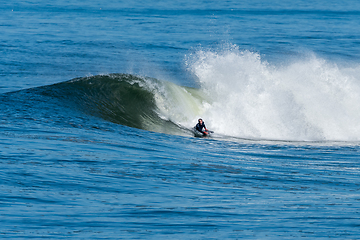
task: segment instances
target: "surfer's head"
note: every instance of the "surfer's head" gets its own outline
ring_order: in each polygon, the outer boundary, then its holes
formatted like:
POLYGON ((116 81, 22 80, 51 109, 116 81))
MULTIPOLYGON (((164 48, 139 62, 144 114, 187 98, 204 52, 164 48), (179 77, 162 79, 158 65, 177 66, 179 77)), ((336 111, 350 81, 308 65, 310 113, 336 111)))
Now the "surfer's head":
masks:
POLYGON ((200 124, 204 121, 200 118, 199 117, 198 121, 200 124))

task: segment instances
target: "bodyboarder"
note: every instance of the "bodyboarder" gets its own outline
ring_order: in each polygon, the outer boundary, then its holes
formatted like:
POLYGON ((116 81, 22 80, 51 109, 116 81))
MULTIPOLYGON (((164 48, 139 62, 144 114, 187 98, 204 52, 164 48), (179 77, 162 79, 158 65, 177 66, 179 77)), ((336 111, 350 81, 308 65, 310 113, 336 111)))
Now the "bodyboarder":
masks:
POLYGON ((208 130, 206 128, 205 124, 201 118, 200 119, 199 117, 198 122, 195 127, 195 129, 201 133, 205 136, 209 134, 208 130))

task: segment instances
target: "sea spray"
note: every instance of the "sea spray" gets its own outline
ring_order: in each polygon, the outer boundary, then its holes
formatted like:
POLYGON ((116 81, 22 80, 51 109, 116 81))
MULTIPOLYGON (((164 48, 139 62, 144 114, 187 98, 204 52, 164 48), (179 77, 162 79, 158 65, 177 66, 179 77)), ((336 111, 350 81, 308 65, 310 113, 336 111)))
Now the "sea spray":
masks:
POLYGON ((249 138, 304 141, 309 140, 360 140, 360 134, 360 90, 359 67, 347 69, 313 55, 281 66, 272 65, 261 59, 261 54, 248 51, 241 51, 236 45, 217 51, 201 49, 188 57, 187 62, 188 68, 196 75, 201 86, 201 90, 212 99, 212 103, 203 106, 206 111, 201 115, 216 132, 232 136, 249 138))

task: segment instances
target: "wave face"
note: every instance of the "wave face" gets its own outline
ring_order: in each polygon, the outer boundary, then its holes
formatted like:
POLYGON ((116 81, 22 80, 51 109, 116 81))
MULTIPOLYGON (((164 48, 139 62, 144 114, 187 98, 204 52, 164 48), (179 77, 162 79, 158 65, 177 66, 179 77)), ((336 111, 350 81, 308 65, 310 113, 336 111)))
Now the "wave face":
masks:
POLYGON ((289 63, 285 66, 274 66, 262 60, 260 54, 247 51, 241 51, 234 45, 220 51, 208 51, 200 50, 188 57, 187 62, 189 69, 198 77, 202 91, 212 99, 212 103, 206 106, 206 111, 203 116, 215 131, 228 135, 247 138, 302 141, 313 140, 334 140, 347 141, 360 140, 360 66, 341 67, 312 55, 289 63))
POLYGON ((188 119, 198 114, 200 104, 203 98, 198 90, 186 87, 182 87, 172 83, 151 78, 143 77, 127 74, 111 74, 109 75, 102 75, 73 79, 73 80, 39 88, 42 95, 58 98, 65 102, 65 105, 75 108, 86 114, 94 116, 119 124, 131 127, 152 131, 180 135, 189 133, 189 129, 181 125, 181 123, 192 122, 188 119))

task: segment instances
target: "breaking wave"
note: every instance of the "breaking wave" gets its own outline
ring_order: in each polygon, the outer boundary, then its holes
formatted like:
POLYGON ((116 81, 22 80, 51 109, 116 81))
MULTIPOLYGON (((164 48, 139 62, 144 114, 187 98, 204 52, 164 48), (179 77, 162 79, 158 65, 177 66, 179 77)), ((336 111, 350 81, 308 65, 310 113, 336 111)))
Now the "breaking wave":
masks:
POLYGON ((187 136, 199 117, 204 119, 208 128, 223 136, 251 139, 258 139, 296 141, 360 141, 360 66, 342 67, 312 55, 312 56, 280 66, 272 65, 262 59, 258 53, 239 50, 235 45, 220 51, 200 50, 188 56, 186 61, 188 69, 197 77, 200 87, 194 88, 180 86, 170 82, 147 77, 125 74, 100 75, 75 79, 65 82, 39 88, 41 94, 60 99, 65 106, 75 108, 86 114, 119 124, 151 131, 187 136))

